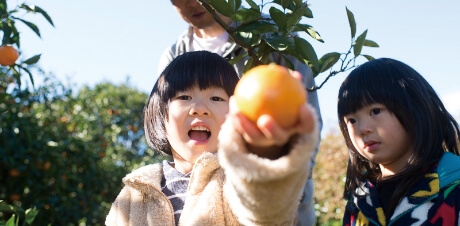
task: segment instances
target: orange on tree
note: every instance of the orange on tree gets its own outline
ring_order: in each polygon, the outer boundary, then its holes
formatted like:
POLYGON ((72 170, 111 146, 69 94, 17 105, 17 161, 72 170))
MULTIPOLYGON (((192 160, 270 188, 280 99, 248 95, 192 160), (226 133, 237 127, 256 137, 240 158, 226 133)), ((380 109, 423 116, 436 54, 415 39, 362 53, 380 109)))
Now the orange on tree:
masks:
POLYGON ((0 65, 5 66, 9 66, 14 65, 19 56, 19 52, 13 47, 8 45, 4 45, 0 47, 0 65))
POLYGON ((9 175, 12 177, 17 177, 21 176, 21 173, 16 169, 12 169, 9 171, 9 175))
POLYGON ((251 120, 255 122, 262 115, 267 114, 273 117, 281 127, 286 128, 293 126, 297 122, 299 115, 300 107, 306 103, 307 97, 306 91, 299 81, 293 77, 287 68, 279 65, 269 64, 271 65, 262 65, 255 67, 250 70, 241 78, 236 87, 234 93, 235 102, 242 113, 251 120))

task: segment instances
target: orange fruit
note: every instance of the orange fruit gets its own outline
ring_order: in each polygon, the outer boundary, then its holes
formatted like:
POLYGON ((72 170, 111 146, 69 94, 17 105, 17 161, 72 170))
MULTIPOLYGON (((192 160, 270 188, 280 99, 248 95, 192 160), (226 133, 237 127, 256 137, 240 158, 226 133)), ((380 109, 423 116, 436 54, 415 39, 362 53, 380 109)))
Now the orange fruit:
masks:
POLYGON ((234 97, 237 105, 242 113, 251 120, 255 122, 262 115, 266 114, 271 115, 280 126, 284 128, 288 128, 294 125, 298 121, 300 107, 307 101, 307 95, 305 90, 301 83, 295 79, 285 67, 271 64, 272 65, 262 65, 255 67, 250 70, 241 78, 236 87, 234 93, 234 97))
POLYGON ((21 197, 20 196, 19 194, 11 194, 9 197, 10 200, 13 201, 19 201, 21 197))
POLYGON ((0 47, 0 65, 5 66, 9 66, 14 65, 19 56, 19 52, 14 48, 12 46, 4 45, 0 47))
POLYGON ((17 177, 21 176, 21 173, 16 169, 12 169, 9 171, 9 175, 12 177, 17 177))

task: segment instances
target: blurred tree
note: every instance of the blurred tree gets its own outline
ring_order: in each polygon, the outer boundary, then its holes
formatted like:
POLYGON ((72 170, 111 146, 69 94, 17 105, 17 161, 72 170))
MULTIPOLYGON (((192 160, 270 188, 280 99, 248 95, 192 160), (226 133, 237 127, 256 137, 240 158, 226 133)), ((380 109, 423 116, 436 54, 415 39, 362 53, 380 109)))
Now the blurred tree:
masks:
MULTIPOLYGON (((46 79, 46 83, 35 92, 15 88, 12 94, 15 98, 6 104, 9 110, 0 115, 0 182, 0 198, 21 207, 36 206, 40 211, 34 222, 39 225, 60 225, 77 224, 82 221, 91 224, 103 224, 111 204, 122 187, 121 178, 134 168, 161 160, 162 158, 149 149, 144 140, 142 114, 147 95, 125 85, 116 86, 109 83, 100 84, 93 88, 83 87, 75 96, 72 90, 51 79, 46 79)), ((0 220, 7 220, 12 213, 5 213, 0 220)))

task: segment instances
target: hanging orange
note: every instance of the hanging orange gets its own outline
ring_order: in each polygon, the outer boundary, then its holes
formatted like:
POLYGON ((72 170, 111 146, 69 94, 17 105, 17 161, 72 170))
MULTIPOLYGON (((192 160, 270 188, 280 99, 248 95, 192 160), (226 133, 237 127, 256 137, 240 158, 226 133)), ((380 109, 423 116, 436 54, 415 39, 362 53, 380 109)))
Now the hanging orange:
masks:
POLYGON ((251 69, 244 75, 238 83, 235 89, 234 95, 236 103, 242 113, 255 123, 260 116, 266 114, 271 115, 280 126, 284 128, 288 128, 294 125, 297 121, 299 117, 299 111, 301 106, 306 103, 307 97, 306 91, 299 81, 296 80, 285 67, 271 64, 272 65, 261 65, 251 69))
POLYGON ((14 65, 19 56, 19 52, 13 47, 8 45, 4 45, 0 47, 0 65, 5 66, 9 66, 14 65))

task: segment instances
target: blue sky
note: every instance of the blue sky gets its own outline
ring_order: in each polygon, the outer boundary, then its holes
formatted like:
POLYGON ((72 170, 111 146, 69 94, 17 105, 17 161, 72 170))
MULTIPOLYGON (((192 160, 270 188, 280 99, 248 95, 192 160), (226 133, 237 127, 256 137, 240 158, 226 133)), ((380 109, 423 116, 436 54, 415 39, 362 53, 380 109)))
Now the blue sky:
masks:
MULTIPOLYGON (((83 0, 29 0, 27 4, 35 4, 46 10, 56 24, 54 29, 40 15, 33 15, 25 17, 38 25, 42 34, 42 39, 38 38, 24 26, 20 26, 22 54, 25 58, 41 53, 40 66, 48 72, 52 72, 63 81, 68 79, 79 86, 96 84, 102 81, 110 81, 117 84, 124 83, 128 75, 132 85, 145 92, 149 93, 157 77, 157 65, 161 54, 187 27, 174 10, 169 0, 137 0, 125 1, 117 0, 105 1, 83 0)), ((346 52, 350 44, 350 34, 345 7, 349 8, 355 15, 358 35, 368 28, 367 38, 378 43, 381 48, 365 48, 362 52, 377 57, 388 57, 398 59, 412 66, 425 77, 442 98, 449 111, 458 118, 460 117, 460 76, 459 64, 460 44, 460 1, 456 0, 390 0, 386 1, 366 0, 309 0, 315 18, 302 21, 313 26, 321 35, 326 43, 320 43, 308 38, 313 45, 319 57, 331 51, 346 52)), ((348 73, 342 73, 331 79, 319 92, 319 98, 324 124, 323 135, 336 128, 336 102, 338 88, 348 73)), ((320 83, 326 75, 321 73, 315 82, 320 83)), ((7 0, 10 5, 24 2, 16 0, 7 0)))

